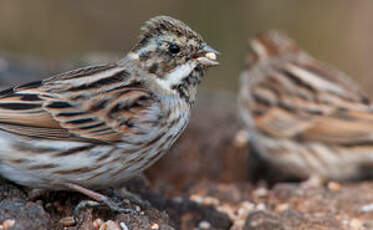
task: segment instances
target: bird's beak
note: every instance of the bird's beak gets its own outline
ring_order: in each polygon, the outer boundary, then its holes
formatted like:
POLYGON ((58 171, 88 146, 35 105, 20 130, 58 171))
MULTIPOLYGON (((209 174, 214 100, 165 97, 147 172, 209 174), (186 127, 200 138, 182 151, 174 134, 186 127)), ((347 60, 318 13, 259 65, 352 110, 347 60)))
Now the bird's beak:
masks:
POLYGON ((217 55, 221 54, 220 53, 211 47, 204 43, 202 47, 203 47, 202 52, 198 55, 197 60, 199 63, 207 67, 215 66, 219 65, 219 62, 215 59, 217 59, 217 55))

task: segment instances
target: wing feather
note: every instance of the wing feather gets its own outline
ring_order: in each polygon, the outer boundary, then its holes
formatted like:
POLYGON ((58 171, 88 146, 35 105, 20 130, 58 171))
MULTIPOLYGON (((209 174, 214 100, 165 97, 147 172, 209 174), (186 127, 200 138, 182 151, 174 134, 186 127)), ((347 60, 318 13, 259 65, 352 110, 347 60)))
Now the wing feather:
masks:
POLYGON ((108 142, 114 142, 119 141, 123 133, 132 128, 132 120, 148 108, 152 103, 151 93, 122 67, 114 64, 104 66, 88 67, 55 76, 40 82, 29 83, 0 92, 0 129, 22 135, 44 138, 108 142))

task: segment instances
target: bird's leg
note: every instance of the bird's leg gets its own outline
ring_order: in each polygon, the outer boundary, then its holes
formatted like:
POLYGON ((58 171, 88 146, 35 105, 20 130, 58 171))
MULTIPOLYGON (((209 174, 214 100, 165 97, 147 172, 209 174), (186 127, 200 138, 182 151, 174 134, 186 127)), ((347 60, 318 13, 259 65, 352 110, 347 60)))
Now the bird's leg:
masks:
POLYGON ((129 214, 138 215, 138 211, 129 208, 125 208, 121 207, 122 202, 117 203, 108 197, 104 195, 83 187, 79 185, 71 183, 64 183, 63 185, 67 188, 81 193, 93 199, 98 202, 90 201, 83 201, 76 206, 74 210, 74 216, 83 208, 91 207, 95 207, 99 206, 103 204, 110 208, 112 210, 121 213, 129 214))

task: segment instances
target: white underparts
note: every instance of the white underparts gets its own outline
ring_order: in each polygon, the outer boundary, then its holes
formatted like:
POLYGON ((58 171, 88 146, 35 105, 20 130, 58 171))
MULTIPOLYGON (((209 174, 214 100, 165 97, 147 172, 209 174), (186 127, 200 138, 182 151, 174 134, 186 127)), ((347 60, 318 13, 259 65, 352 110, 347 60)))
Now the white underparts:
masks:
POLYGON ((156 80, 159 85, 164 89, 168 91, 172 91, 172 86, 180 84, 183 80, 185 78, 190 75, 190 74, 194 69, 197 65, 197 63, 193 61, 189 61, 189 62, 177 67, 169 73, 163 78, 157 78, 156 80))

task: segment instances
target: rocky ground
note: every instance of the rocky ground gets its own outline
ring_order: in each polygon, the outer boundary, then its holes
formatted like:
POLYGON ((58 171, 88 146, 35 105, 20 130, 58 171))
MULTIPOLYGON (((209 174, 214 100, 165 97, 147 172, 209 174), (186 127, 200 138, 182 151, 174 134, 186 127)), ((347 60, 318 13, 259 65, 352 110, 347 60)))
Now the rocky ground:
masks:
MULTIPOLYGON (((139 207, 128 202, 127 206, 139 211, 139 215, 113 213, 103 208, 89 208, 80 211, 76 219, 71 218, 74 207, 82 200, 87 199, 83 195, 71 192, 50 192, 32 200, 27 199, 27 189, 21 187, 4 180, 0 180, 0 230, 8 229, 27 230, 39 229, 94 230, 179 229, 227 229, 234 230, 243 229, 247 230, 294 229, 373 229, 373 182, 352 182, 340 184, 332 181, 323 186, 308 187, 300 183, 273 183, 283 177, 264 166, 250 155, 249 146, 239 142, 236 136, 241 126, 238 121, 234 95, 221 93, 202 92, 193 114, 192 120, 186 131, 168 154, 145 172, 145 176, 135 178, 127 183, 126 189, 149 203, 146 207, 139 207)), ((13 81, 23 81, 23 76, 27 76, 30 80, 40 77, 39 73, 44 69, 43 75, 53 72, 53 69, 64 69, 33 59, 22 59, 11 57, 4 58, 0 58, 0 81, 4 86, 13 81)), ((119 194, 123 191, 118 189, 119 194)))

